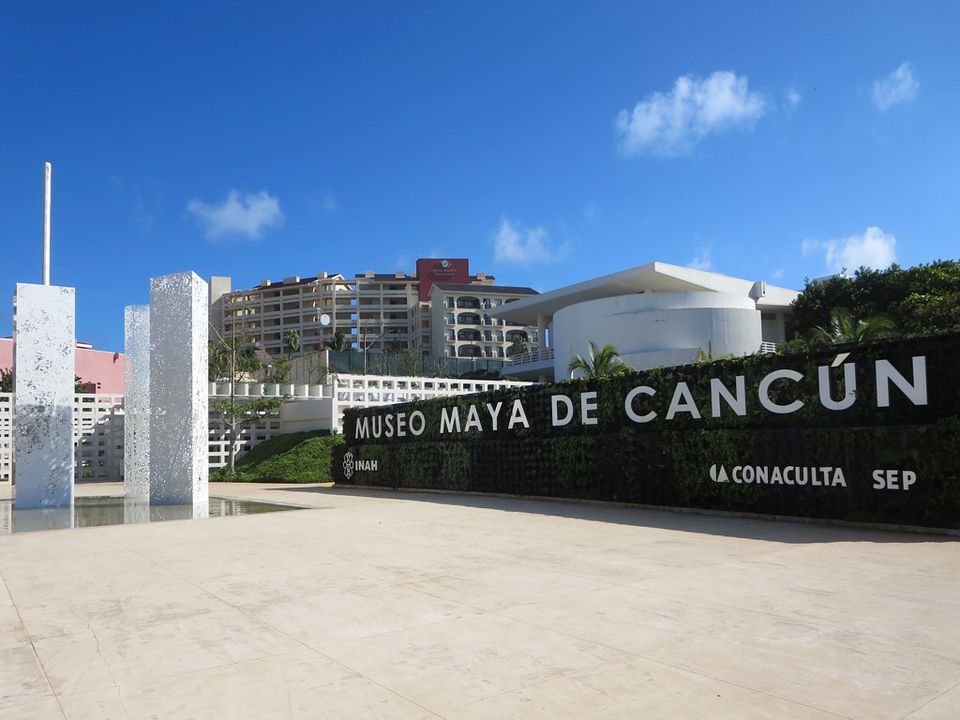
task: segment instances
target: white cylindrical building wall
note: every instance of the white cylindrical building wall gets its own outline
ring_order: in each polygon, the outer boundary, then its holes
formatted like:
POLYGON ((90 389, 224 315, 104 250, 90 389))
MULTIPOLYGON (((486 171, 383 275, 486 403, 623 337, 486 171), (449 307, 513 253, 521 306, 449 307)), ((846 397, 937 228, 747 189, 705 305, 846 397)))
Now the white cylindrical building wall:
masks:
POLYGON ((568 363, 578 354, 586 357, 590 340, 599 347, 609 343, 616 347, 621 358, 636 369, 690 363, 701 349, 717 357, 728 354, 743 355, 758 352, 762 338, 761 315, 752 299, 734 294, 710 292, 659 292, 617 296, 582 302, 561 309, 553 315, 554 367, 556 380, 569 378, 568 363))

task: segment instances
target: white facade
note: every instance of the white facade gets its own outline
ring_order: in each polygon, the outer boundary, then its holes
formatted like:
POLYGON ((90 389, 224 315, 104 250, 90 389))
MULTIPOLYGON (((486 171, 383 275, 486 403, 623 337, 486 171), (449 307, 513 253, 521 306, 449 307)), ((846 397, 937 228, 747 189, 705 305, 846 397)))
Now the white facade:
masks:
POLYGON ((558 341, 554 348, 554 370, 557 380, 569 377, 565 370, 577 355, 587 356, 590 340, 599 346, 612 343, 617 349, 622 360, 637 369, 690 363, 702 349, 714 356, 751 354, 759 350, 762 340, 760 313, 751 299, 725 293, 708 293, 702 292, 672 293, 668 292, 618 296, 588 301, 563 308, 553 316, 553 332, 558 341))
POLYGON ((791 303, 800 293, 765 283, 656 262, 516 301, 494 313, 498 318, 536 325, 548 343, 504 369, 504 374, 512 377, 561 380, 569 378, 569 362, 578 355, 586 356, 591 341, 600 346, 612 344, 624 360, 637 370, 692 362, 702 350, 714 357, 752 354, 786 341, 785 324, 791 303))

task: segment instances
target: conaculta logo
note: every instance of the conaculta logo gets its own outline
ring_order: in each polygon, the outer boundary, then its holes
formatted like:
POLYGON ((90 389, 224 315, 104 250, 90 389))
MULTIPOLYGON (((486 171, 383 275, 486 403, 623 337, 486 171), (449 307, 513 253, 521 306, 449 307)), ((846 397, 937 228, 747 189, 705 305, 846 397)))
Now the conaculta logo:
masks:
POLYGON ((752 465, 734 466, 729 474, 723 465, 712 464, 709 473, 712 481, 718 483, 755 484, 837 487, 848 487, 842 468, 829 466, 766 466, 752 465))

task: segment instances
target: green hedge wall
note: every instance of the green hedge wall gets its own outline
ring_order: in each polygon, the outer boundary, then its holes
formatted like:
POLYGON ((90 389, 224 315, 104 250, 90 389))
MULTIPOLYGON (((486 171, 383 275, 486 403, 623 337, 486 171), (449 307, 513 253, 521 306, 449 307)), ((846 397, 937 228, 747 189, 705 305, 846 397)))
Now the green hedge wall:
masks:
MULTIPOLYGON (((348 412, 345 422, 346 444, 334 452, 332 474, 339 482, 402 488, 445 489, 591 499, 940 527, 960 529, 960 384, 955 379, 960 353, 960 334, 828 349, 805 356, 763 356, 644 372, 596 381, 574 381, 348 412), (715 482, 709 471, 746 466, 769 467, 834 467, 842 470, 846 487, 715 482), (878 408, 875 400, 874 361, 887 358, 908 379, 912 377, 911 357, 925 356, 929 403, 917 407, 893 387, 890 407, 878 408), (841 352, 856 366, 857 398, 850 410, 829 411, 818 400, 817 366, 830 365, 841 352), (355 440, 357 421, 393 413, 423 412, 426 430, 419 436, 355 440), (561 393, 571 396, 579 413, 578 394, 597 391, 597 424, 552 426, 550 396, 561 393), (769 395, 782 403, 801 398, 806 405, 794 414, 777 415, 761 408, 755 389, 763 375, 780 368, 792 368, 805 375, 801 383, 779 381, 769 395), (710 417, 710 378, 719 378, 732 388, 735 375, 744 375, 748 399, 745 417, 724 409, 719 418, 710 417), (441 409, 457 407, 462 423, 471 404, 482 410, 483 432, 439 433, 441 409), (622 404, 627 392, 640 384, 656 389, 655 397, 642 397, 643 410, 657 409, 658 418, 642 425, 628 420, 622 404), (677 382, 686 382, 703 417, 682 413, 667 421, 664 415, 677 382), (918 477, 909 490, 874 489, 874 470, 910 470, 918 477), (505 427, 509 409, 517 398, 522 401, 529 427, 505 427), (497 430, 492 429, 484 405, 504 402, 497 430), (357 468, 348 482, 342 462, 349 451, 357 468), (376 461, 376 471, 356 461, 376 461)), ((840 370, 833 371, 834 398, 840 398, 840 370)))

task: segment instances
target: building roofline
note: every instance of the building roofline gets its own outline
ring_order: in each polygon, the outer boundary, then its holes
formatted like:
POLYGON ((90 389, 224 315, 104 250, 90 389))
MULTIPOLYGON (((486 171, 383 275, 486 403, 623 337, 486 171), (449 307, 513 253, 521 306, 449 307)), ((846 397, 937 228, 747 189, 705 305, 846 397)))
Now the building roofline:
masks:
POLYGON ((594 299, 645 292, 692 292, 699 291, 728 292, 750 296, 757 300, 758 309, 785 309, 801 293, 789 289, 729 276, 718 273, 655 261, 649 263, 573 284, 510 303, 494 310, 491 315, 509 319, 529 325, 536 323, 538 316, 550 317, 559 310, 570 305, 594 299), (757 296, 755 288, 759 285, 764 294, 757 296))

